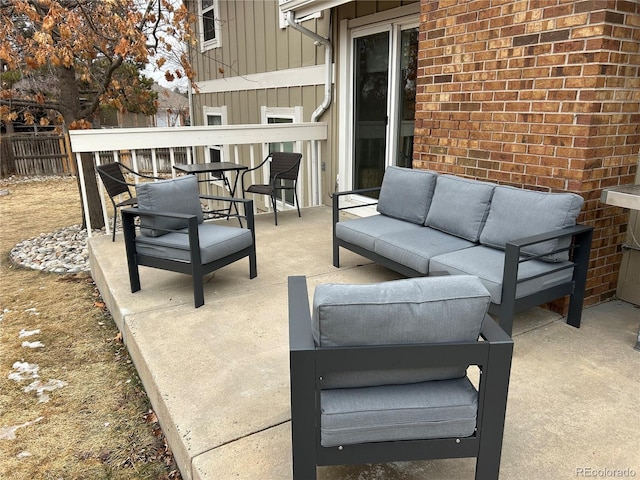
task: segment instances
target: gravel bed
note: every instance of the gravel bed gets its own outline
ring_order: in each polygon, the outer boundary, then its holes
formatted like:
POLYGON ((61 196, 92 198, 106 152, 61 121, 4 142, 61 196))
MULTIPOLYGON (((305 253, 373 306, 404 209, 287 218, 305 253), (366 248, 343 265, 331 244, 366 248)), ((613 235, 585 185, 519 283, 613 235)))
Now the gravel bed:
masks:
MULTIPOLYGON (((87 242, 87 230, 78 225, 74 225, 49 233, 43 233, 36 237, 22 241, 13 248, 9 255, 12 262, 25 267, 45 272, 66 274, 70 273, 89 272, 90 270, 87 242)), ((62 176, 39 176, 29 177, 12 176, 0 179, 0 194, 12 184, 32 182, 41 182, 66 178, 62 176)), ((104 230, 96 230, 96 234, 104 234, 104 230)))

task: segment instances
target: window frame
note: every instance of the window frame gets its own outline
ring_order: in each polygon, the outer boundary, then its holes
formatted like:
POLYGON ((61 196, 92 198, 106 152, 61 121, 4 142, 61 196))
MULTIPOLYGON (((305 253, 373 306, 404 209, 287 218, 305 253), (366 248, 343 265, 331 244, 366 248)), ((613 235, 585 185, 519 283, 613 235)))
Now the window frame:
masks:
MULTIPOLYGON (((299 123, 303 121, 303 106, 287 107, 273 107, 261 106, 261 124, 269 124, 269 119, 284 119, 291 120, 291 123, 299 123)), ((290 203, 285 197, 277 197, 276 201, 281 209, 291 209, 296 208, 292 200, 290 203)), ((293 144, 293 152, 302 152, 302 142, 298 141, 292 142, 284 142, 293 144)), ((263 157, 266 157, 271 152, 270 143, 263 144, 263 157)), ((268 184, 268 173, 265 169, 263 172, 263 182, 268 184)), ((301 182, 297 182, 298 198, 301 198, 301 182)), ((286 151, 281 145, 282 151, 286 151)), ((268 206, 265 199, 265 204, 268 206)))
POLYGON ((203 52, 212 49, 221 47, 221 42, 220 15, 219 0, 212 0, 212 5, 204 10, 203 9, 203 0, 198 0, 198 21, 199 27, 200 51, 203 52), (210 11, 213 11, 214 17, 214 38, 206 40, 205 38, 204 25, 204 14, 210 11))

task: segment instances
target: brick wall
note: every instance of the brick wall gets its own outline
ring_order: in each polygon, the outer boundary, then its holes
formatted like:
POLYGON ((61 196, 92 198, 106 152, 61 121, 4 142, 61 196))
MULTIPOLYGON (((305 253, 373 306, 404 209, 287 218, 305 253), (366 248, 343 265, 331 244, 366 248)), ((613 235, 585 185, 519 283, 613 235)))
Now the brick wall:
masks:
POLYGON ((598 303, 614 295, 622 256, 620 246, 623 242, 628 222, 628 211, 599 203, 602 188, 634 183, 640 139, 640 1, 495 0, 421 0, 421 20, 414 166, 543 191, 572 191, 585 197, 585 206, 579 220, 595 227, 585 305, 598 303))

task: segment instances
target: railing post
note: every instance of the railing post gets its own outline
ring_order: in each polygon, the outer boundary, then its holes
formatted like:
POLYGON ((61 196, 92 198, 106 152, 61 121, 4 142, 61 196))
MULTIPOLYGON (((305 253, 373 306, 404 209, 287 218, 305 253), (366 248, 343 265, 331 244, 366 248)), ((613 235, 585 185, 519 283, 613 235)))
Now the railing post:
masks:
POLYGON ((81 154, 80 152, 76 153, 77 173, 80 184, 83 211, 85 220, 85 225, 87 229, 87 236, 91 238, 92 231, 91 224, 88 201, 87 196, 86 186, 84 178, 84 170, 83 170, 81 154))

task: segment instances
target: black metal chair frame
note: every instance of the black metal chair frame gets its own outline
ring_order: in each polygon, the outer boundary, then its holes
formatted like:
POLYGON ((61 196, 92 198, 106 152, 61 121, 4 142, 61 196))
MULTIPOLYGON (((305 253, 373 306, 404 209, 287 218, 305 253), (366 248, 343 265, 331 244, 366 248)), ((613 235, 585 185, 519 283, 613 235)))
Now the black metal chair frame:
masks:
MULTIPOLYGON (((221 259, 206 264, 202 264, 199 243, 198 224, 196 216, 167 212, 145 211, 135 208, 125 208, 121 210, 129 276, 132 294, 141 290, 138 266, 146 266, 191 275, 193 284, 194 296, 194 304, 197 309, 204 304, 204 295, 203 276, 241 259, 245 257, 249 258, 250 279, 257 277, 257 260, 255 242, 255 225, 252 200, 247 200, 227 197, 200 195, 199 199, 233 203, 243 205, 244 215, 238 214, 231 214, 231 216, 245 219, 252 236, 252 245, 221 259), (190 262, 155 257, 138 253, 136 249, 136 221, 137 217, 161 217, 183 219, 187 221, 187 232, 180 232, 189 236, 190 262)), ((164 230, 168 232, 177 232, 174 230, 164 230)))
POLYGON ((301 215, 297 193, 297 182, 300 164, 302 155, 298 153, 284 152, 272 152, 256 167, 244 171, 241 178, 243 197, 244 198, 246 193, 250 193, 266 195, 270 196, 272 208, 274 212, 274 217, 275 225, 277 225, 277 215, 276 200, 278 191, 293 190, 294 196, 299 218, 301 215), (245 175, 262 167, 270 160, 272 163, 270 167, 269 178, 269 184, 257 184, 251 185, 245 188, 245 175), (279 165, 281 161, 295 160, 288 168, 281 170, 279 165), (287 186, 282 183, 283 180, 289 180, 293 182, 292 186, 287 186), (262 191, 253 191, 251 187, 262 187, 262 191))
POLYGON ((115 241, 116 226, 117 220, 117 209, 124 207, 132 207, 137 205, 137 200, 131 192, 130 187, 137 185, 134 183, 128 183, 125 178, 123 173, 123 169, 128 173, 138 177, 154 180, 161 180, 161 178, 140 173, 119 162, 114 162, 96 166, 96 169, 108 194, 114 210, 112 241, 115 241), (127 199, 116 203, 115 198, 124 194, 128 195, 127 199))
POLYGON ((498 479, 513 346, 513 341, 489 316, 485 318, 481 334, 482 340, 474 342, 380 346, 336 347, 316 347, 312 337, 308 295, 305 277, 289 277, 288 289, 293 467, 293 480, 308 480, 316 478, 316 466, 375 463, 446 458, 476 457, 475 480, 498 479), (454 365, 477 365, 481 371, 478 395, 478 414, 475 434, 471 437, 370 443, 332 447, 322 447, 320 441, 320 394, 323 376, 331 372, 357 371, 377 369, 399 369, 448 366, 454 365))
MULTIPOLYGON (((489 313, 497 317, 502 328, 511 336, 515 315, 530 308, 548 303, 569 295, 569 306, 566 320, 569 325, 580 328, 593 232, 593 227, 580 224, 574 226, 511 241, 506 244, 505 253, 505 264, 503 274, 501 304, 490 303, 489 313), (572 278, 567 282, 521 297, 516 297, 517 287, 522 281, 517 279, 520 264, 540 258, 544 255, 527 255, 521 252, 528 246, 565 237, 572 237, 571 247, 557 249, 543 256, 568 251, 571 263, 540 276, 566 269, 573 268, 572 278)), ((408 277, 417 277, 423 274, 359 246, 338 238, 336 234, 336 225, 340 220, 340 213, 349 209, 376 205, 377 201, 373 199, 365 205, 340 207, 340 198, 346 195, 358 195, 379 192, 381 187, 333 193, 333 265, 339 269, 339 247, 343 247, 386 267, 408 277)), ((534 278, 529 276, 526 280, 534 278)))

